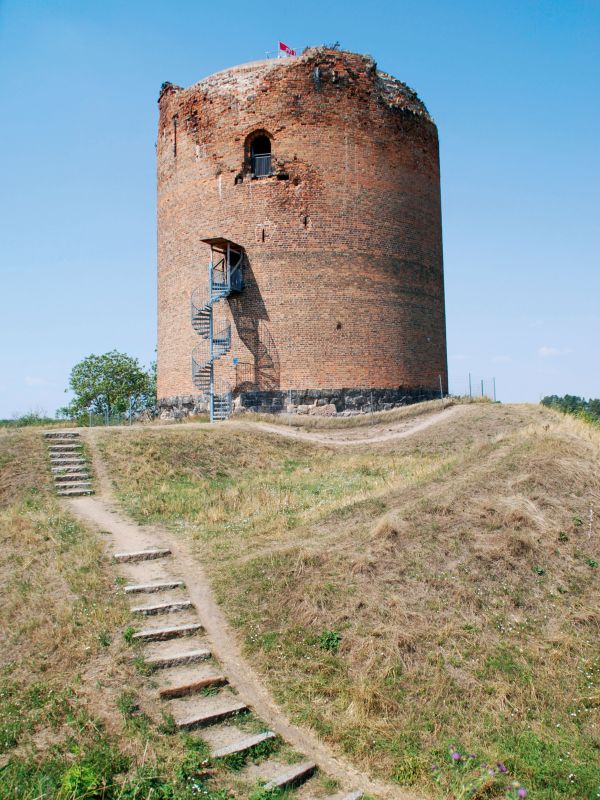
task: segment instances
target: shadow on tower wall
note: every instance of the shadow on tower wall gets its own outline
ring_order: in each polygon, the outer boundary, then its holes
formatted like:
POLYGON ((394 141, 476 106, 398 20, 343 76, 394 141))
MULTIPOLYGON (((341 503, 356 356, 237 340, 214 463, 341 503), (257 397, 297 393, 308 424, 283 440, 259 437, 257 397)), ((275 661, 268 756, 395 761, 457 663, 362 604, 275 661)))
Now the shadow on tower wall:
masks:
POLYGON ((239 294, 228 297, 229 304, 236 329, 239 337, 252 356, 252 361, 237 362, 234 392, 262 391, 277 390, 280 386, 280 362, 277 348, 266 323, 268 314, 251 267, 246 257, 244 268, 244 290, 239 294))

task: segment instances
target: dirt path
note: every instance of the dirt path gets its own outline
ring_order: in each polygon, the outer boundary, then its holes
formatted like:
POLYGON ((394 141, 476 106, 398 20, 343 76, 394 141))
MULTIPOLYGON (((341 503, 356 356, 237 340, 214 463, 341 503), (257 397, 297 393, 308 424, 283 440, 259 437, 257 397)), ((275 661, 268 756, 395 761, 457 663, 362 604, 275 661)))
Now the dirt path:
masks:
MULTIPOLYGON (((408 793, 393 785, 369 779, 341 757, 336 755, 309 730, 300 728, 290 723, 286 716, 276 704, 261 680, 243 656, 238 639, 217 603, 202 565, 183 537, 178 536, 159 526, 140 526, 124 517, 118 509, 112 494, 111 482, 96 446, 93 429, 86 436, 92 455, 97 478, 98 495, 91 497, 82 497, 68 501, 72 511, 79 517, 108 534, 109 548, 114 552, 166 547, 172 551, 171 563, 173 571, 184 580, 187 590, 205 628, 211 649, 220 662, 231 685, 235 687, 241 699, 277 733, 290 744, 318 764, 323 771, 338 780, 343 787, 358 789, 370 795, 401 800, 417 800, 418 795, 408 793)), ((433 422, 428 419, 412 430, 422 429, 433 422)))
MULTIPOLYGON (((439 423, 469 413, 471 406, 462 404, 452 406, 417 417, 411 417, 392 422, 378 422, 371 426, 363 426, 336 428, 326 428, 314 431, 307 430, 289 425, 255 421, 248 415, 241 418, 234 418, 222 423, 196 422, 184 423, 180 425, 172 423, 153 424, 148 427, 141 425, 130 427, 119 427, 107 429, 118 435, 142 429, 151 430, 191 430, 195 429, 214 430, 218 427, 225 426, 229 429, 251 430, 259 431, 299 440, 334 446, 347 446, 374 445, 408 437, 439 423)), ((93 436, 96 429, 87 429, 87 434, 93 436)))
POLYGON ((389 423, 381 423, 368 428, 362 427, 324 430, 318 431, 305 431, 301 429, 282 425, 261 422, 249 423, 253 428, 286 437, 330 445, 340 446, 374 444, 387 442, 408 437, 442 421, 464 414, 470 406, 459 405, 431 413, 426 416, 389 423))

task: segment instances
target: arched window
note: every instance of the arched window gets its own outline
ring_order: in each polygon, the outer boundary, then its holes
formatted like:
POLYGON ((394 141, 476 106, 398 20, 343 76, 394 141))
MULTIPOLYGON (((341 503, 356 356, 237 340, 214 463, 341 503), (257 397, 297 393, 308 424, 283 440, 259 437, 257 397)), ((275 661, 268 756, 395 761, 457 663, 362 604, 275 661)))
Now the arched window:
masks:
POLYGON ((259 178, 272 175, 272 164, 271 141, 267 135, 263 134, 259 134, 252 139, 250 148, 251 164, 252 173, 254 177, 259 178))

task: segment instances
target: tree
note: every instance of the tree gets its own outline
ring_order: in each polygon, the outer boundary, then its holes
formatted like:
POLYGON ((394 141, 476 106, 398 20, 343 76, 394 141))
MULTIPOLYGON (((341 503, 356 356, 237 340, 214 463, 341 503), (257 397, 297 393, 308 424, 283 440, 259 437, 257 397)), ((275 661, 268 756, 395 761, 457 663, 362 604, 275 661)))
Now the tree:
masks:
POLYGON ((543 405, 568 413, 580 416, 582 418, 590 420, 600 420, 600 399, 591 398, 588 400, 582 397, 570 395, 565 395, 561 397, 556 395, 551 395, 543 398, 541 402, 543 405))
POLYGON ((136 358, 114 350, 102 355, 90 355, 74 366, 70 373, 69 387, 76 395, 69 405, 61 410, 66 416, 73 417, 89 409, 95 413, 103 413, 107 408, 110 413, 127 411, 132 403, 135 410, 152 405, 154 400, 151 396, 152 388, 152 376, 145 371, 136 358))

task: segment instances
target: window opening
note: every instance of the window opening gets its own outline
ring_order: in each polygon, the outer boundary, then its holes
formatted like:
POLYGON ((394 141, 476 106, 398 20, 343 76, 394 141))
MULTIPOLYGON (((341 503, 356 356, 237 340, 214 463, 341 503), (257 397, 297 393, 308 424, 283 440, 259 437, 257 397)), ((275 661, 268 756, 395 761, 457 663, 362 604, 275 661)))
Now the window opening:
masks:
POLYGON ((255 178, 270 176, 272 173, 272 163, 271 142, 268 136, 261 134, 253 139, 251 143, 251 152, 252 172, 255 178))

